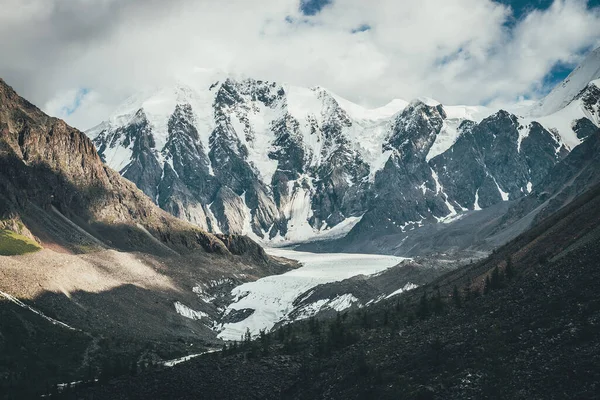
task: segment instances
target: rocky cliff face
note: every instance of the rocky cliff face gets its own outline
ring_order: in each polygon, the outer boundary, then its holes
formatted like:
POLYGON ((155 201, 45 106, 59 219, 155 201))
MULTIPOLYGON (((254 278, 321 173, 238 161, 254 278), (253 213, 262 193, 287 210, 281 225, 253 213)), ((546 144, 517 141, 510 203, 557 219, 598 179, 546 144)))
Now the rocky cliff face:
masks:
MULTIPOLYGON (((522 198, 546 177, 548 171, 598 127, 599 81, 588 82, 574 97, 560 99, 561 108, 548 115, 542 114, 539 104, 530 110, 511 112, 480 107, 446 106, 429 99, 418 99, 408 103, 397 100, 378 110, 366 110, 322 88, 306 89, 249 79, 206 78, 129 101, 109 120, 88 132, 106 162, 139 187, 162 208, 211 232, 242 233, 261 241, 288 242, 337 238, 351 232, 350 236, 379 235, 391 232, 404 232, 427 223, 449 222, 468 210, 480 210, 502 202, 522 198)), ((578 76, 571 76, 566 83, 580 82, 578 76)))
MULTIPOLYGON (((0 80, 0 216, 4 226, 17 227, 23 232, 32 236, 26 226, 36 226, 42 235, 40 214, 49 213, 69 221, 73 230, 79 230, 96 245, 124 250, 156 252, 187 253, 198 250, 212 253, 231 254, 224 241, 209 233, 173 217, 157 207, 134 185, 103 164, 93 143, 85 134, 67 125, 61 120, 49 117, 15 93, 10 87, 0 80), (22 217, 30 220, 31 224, 21 224, 22 217)), ((135 159, 129 162, 124 176, 140 176, 140 186, 152 187, 156 171, 162 170, 152 151, 154 143, 148 123, 141 112, 135 114, 135 121, 106 138, 111 143, 126 143, 134 149, 135 159)), ((167 149, 185 147, 185 143, 172 141, 167 149)), ((180 168, 183 162, 173 161, 174 168, 180 168)), ((181 126, 173 123, 173 130, 185 130, 181 126)), ((197 171, 200 167, 195 164, 190 169, 197 171)), ((191 191, 186 186, 181 191, 191 191)), ((180 111, 185 116, 185 108, 180 111)))

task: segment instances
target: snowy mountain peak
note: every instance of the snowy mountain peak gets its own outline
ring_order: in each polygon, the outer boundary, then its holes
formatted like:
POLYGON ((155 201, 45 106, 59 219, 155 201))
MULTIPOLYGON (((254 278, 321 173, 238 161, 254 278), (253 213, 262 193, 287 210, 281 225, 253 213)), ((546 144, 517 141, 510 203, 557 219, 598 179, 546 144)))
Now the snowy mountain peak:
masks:
POLYGON ((564 108, 577 97, 578 94, 587 87, 589 83, 600 78, 600 47, 589 53, 582 63, 571 72, 566 79, 552 90, 548 95, 532 108, 531 113, 531 117, 537 117, 544 116, 555 113, 564 108))
MULTIPOLYGON (((468 210, 479 210, 529 193, 549 169, 590 134, 599 123, 600 90, 593 82, 583 88, 567 106, 554 113, 537 118, 517 116, 506 111, 480 106, 444 105, 430 98, 417 98, 410 102, 398 99, 376 109, 365 108, 321 87, 308 88, 262 80, 229 76, 217 71, 199 70, 175 84, 131 97, 109 119, 88 132, 104 161, 134 183, 162 208, 213 232, 242 233, 260 241, 274 243, 339 238, 350 232, 404 232, 427 223, 452 221, 468 210)), ((583 66, 562 87, 596 73, 583 66)))
POLYGON ((415 99, 411 102, 419 102, 424 104, 430 107, 435 107, 441 104, 441 103, 434 99, 427 97, 419 97, 415 99))

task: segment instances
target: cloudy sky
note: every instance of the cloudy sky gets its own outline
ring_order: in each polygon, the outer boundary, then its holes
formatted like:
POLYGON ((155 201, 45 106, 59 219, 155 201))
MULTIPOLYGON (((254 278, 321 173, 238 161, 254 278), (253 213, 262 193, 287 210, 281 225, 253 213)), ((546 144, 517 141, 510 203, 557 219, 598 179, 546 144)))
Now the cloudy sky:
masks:
POLYGON ((89 128, 104 119, 127 97, 139 91, 167 84, 196 67, 215 69, 253 77, 306 86, 320 85, 362 105, 378 107, 395 98, 432 97, 446 104, 500 104, 539 97, 571 70, 590 49, 600 46, 600 0, 418 0, 26 0, 0 0, 0 76, 23 95, 46 111, 82 129, 89 128))

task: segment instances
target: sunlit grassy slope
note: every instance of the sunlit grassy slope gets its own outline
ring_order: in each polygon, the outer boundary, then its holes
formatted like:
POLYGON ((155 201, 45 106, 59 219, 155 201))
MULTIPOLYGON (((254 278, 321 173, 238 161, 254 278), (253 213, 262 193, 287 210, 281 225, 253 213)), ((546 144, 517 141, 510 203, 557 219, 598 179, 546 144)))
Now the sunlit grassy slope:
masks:
POLYGON ((7 256, 20 255, 41 250, 41 246, 33 240, 27 237, 18 234, 9 230, 0 230, 0 256, 7 256))

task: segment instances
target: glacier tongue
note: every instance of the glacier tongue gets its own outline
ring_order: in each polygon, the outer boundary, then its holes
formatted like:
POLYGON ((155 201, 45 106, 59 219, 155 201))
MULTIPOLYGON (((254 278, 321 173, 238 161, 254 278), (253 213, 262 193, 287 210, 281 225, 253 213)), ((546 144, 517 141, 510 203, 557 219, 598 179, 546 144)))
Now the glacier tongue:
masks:
MULTIPOLYGON (((251 314, 241 321, 230 323, 224 323, 220 328, 219 337, 226 340, 240 340, 248 328, 252 335, 257 335, 262 328, 269 332, 277 323, 286 321, 287 317, 294 309, 294 301, 301 295, 318 285, 343 280, 358 275, 371 275, 385 270, 401 263, 406 258, 390 256, 355 254, 318 254, 279 249, 266 249, 269 254, 298 260, 304 265, 300 268, 281 275, 276 275, 263 278, 257 281, 244 284, 233 289, 232 294, 235 300, 230 304, 225 312, 225 316, 237 310, 254 310, 251 314)), ((329 303, 333 309, 343 309, 353 302, 350 296, 334 299, 329 303)))

